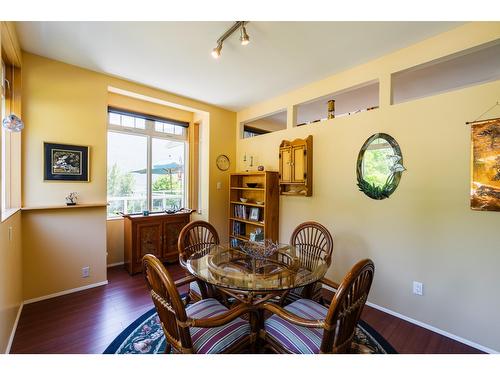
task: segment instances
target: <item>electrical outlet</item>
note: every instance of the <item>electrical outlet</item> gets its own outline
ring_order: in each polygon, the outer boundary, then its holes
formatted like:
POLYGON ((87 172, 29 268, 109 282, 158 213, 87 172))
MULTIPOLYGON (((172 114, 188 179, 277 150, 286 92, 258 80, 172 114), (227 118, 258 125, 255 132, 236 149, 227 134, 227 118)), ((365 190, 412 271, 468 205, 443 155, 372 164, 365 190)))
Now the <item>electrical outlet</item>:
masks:
POLYGON ((217 190, 221 190, 222 188, 222 181, 221 183, 220 181, 216 183, 216 188, 217 190))
POLYGON ((8 240, 11 241, 12 241, 13 237, 13 229, 12 227, 8 227, 8 240))
POLYGON ((423 295, 423 283, 415 281, 413 281, 413 294, 418 295, 423 295))
POLYGON ((82 278, 84 278, 89 277, 90 271, 90 267, 88 266, 82 268, 82 278))

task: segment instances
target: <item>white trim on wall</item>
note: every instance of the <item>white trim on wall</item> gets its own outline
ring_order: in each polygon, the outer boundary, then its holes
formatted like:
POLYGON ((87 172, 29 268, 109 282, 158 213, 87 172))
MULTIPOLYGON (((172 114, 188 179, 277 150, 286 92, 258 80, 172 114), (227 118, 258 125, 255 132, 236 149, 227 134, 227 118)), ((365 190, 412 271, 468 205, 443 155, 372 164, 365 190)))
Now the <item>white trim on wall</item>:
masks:
POLYGON ((114 263, 111 264, 108 264, 107 267, 108 268, 116 266, 123 265, 124 263, 124 261, 120 262, 114 263))
MULTIPOLYGON (((492 349, 471 341, 458 336, 417 320, 406 316, 399 313, 386 308, 375 304, 370 302, 366 302, 366 306, 367 305, 378 310, 401 319, 444 336, 469 346, 490 354, 498 354, 500 353, 492 349)), ((335 293, 335 289, 323 284, 323 288, 324 288, 335 293)))
POLYGON ((24 301, 24 304, 28 304, 60 296, 80 291, 106 285, 108 284, 108 280, 88 285, 59 292, 48 295, 35 298, 24 301))
POLYGON ((6 349, 5 354, 9 354, 10 352, 14 337, 17 330, 17 328, 18 324, 24 304, 22 302, 18 309, 17 315, 14 323, 13 326, 9 339, 6 349))

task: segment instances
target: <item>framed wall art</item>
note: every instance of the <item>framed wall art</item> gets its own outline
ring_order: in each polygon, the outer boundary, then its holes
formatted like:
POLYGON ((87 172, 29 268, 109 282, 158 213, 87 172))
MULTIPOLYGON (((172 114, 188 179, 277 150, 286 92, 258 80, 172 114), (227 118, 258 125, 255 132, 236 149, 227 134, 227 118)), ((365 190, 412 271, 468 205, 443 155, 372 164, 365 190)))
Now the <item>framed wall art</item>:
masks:
POLYGON ((82 146, 44 142, 44 181, 64 181, 87 182, 90 180, 89 169, 89 146, 82 146))
POLYGON ((472 142, 471 183, 471 207, 473 210, 494 211, 500 211, 500 119, 493 119, 477 123, 472 125, 472 132, 471 138, 472 142))

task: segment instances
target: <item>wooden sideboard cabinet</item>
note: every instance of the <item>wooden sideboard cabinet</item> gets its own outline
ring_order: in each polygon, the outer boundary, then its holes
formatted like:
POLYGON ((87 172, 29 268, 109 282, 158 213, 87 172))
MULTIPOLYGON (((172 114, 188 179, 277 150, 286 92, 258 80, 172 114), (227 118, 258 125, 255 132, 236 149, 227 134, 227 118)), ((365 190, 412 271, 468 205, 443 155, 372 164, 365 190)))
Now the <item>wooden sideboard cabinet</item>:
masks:
POLYGON ((129 274, 134 274, 142 271, 142 257, 147 254, 153 254, 163 262, 173 262, 178 261, 178 254, 177 243, 179 234, 183 227, 190 222, 190 209, 189 211, 172 214, 161 213, 144 216, 141 214, 124 216, 124 258, 125 266, 129 274))

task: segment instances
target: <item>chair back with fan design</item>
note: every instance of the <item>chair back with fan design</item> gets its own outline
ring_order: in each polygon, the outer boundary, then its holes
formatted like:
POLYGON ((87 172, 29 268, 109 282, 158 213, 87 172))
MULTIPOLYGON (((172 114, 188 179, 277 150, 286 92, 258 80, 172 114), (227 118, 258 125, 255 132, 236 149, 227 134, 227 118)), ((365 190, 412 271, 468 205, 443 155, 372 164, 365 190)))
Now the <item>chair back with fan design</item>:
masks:
POLYGON ((167 342, 167 349, 170 350, 170 343, 180 352, 185 352, 186 348, 192 348, 192 343, 189 328, 181 326, 188 320, 185 308, 174 281, 161 262, 153 254, 148 254, 143 257, 143 269, 147 285, 161 322, 162 326, 167 342))
POLYGON ((331 263, 333 248, 333 238, 328 229, 321 224, 313 221, 309 221, 303 223, 296 227, 291 236, 290 240, 290 244, 296 247, 300 255, 300 258, 303 266, 309 269, 313 269, 318 258, 325 260, 329 266, 331 263))
POLYGON ((199 221, 195 221, 188 224, 181 230, 178 240, 179 260, 180 264, 185 268, 187 267, 187 261, 192 254, 205 251, 210 248, 211 245, 217 245, 220 243, 218 234, 215 228, 209 223, 201 220, 199 221))
POLYGON ((356 327, 362 311, 367 299, 374 275, 374 262, 368 258, 355 264, 340 284, 332 300, 325 319, 325 327, 320 349, 324 353, 348 353, 351 347, 351 343, 354 336, 356 327))

